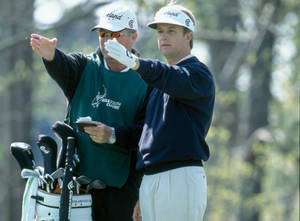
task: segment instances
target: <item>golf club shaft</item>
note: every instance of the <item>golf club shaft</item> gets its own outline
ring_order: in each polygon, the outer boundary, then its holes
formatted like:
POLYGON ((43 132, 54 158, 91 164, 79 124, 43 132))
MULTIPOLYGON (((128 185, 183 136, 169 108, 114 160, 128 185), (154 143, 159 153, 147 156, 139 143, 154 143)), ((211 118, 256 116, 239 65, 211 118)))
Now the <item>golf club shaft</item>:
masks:
POLYGON ((70 212, 72 202, 73 188, 74 187, 72 178, 74 169, 73 158, 73 157, 75 150, 75 138, 73 137, 68 137, 65 168, 65 175, 63 181, 63 185, 60 204, 59 215, 59 221, 70 221, 70 217, 71 211, 70 212))

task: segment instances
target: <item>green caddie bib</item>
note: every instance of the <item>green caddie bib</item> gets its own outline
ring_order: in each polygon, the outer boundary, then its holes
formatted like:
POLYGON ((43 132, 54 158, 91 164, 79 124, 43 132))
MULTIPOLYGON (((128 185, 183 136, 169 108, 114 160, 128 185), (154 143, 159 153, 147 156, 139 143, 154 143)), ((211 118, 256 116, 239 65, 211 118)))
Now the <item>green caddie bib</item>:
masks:
POLYGON ((128 151, 126 148, 110 144, 97 144, 92 141, 88 135, 78 132, 76 124, 74 122, 80 117, 90 116, 95 121, 99 121, 111 127, 122 126, 129 126, 134 124, 134 118, 137 112, 141 110, 146 95, 147 85, 133 69, 126 72, 115 72, 106 69, 97 54, 88 56, 87 63, 80 80, 73 98, 71 102, 68 115, 70 124, 77 133, 78 151, 80 162, 76 172, 79 175, 84 175, 93 180, 100 179, 109 186, 120 187, 124 185, 127 179, 129 173, 131 157, 132 152, 128 151))

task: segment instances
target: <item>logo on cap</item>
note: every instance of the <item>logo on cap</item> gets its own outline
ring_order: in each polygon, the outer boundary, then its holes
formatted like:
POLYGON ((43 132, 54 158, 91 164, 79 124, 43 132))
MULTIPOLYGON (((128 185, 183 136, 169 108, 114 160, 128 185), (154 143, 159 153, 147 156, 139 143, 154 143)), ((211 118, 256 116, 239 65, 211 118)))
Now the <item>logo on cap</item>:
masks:
POLYGON ((133 28, 133 25, 134 21, 133 20, 129 20, 128 24, 130 28, 133 28))
POLYGON ((132 54, 127 50, 126 49, 126 54, 129 58, 133 58, 132 54))
POLYGON ((121 20, 122 16, 123 15, 118 15, 111 13, 107 14, 106 16, 112 19, 116 19, 121 20))
POLYGON ((191 20, 190 19, 186 19, 185 22, 186 26, 188 26, 189 28, 191 20))
POLYGON ((179 14, 180 13, 170 12, 172 11, 168 11, 163 13, 164 15, 173 16, 177 17, 179 14))

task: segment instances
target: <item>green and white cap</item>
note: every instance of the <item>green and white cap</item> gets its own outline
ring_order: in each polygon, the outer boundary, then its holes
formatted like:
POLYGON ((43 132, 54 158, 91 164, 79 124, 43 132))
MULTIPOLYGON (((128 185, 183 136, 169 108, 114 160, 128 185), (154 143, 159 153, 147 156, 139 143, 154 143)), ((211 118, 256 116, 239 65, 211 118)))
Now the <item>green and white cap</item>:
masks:
POLYGON ((148 24, 149 27, 155 29, 157 28, 157 24, 172 24, 181 26, 185 27, 191 31, 194 32, 195 26, 192 20, 187 14, 180 10, 175 6, 167 6, 162 8, 155 14, 154 21, 148 24))

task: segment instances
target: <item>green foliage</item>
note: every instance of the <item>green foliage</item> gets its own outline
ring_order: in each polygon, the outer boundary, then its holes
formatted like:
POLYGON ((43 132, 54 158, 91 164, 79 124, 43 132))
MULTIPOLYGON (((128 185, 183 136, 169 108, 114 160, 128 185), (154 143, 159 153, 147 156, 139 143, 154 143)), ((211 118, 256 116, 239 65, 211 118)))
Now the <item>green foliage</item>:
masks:
MULTIPOLYGON (((230 150, 224 145, 210 145, 212 154, 209 160, 205 165, 207 175, 208 191, 208 202, 205 220, 212 220, 216 221, 227 220, 232 220, 234 217, 239 204, 240 196, 239 192, 240 188, 240 176, 242 166, 240 161, 230 154, 230 150)), ((214 137, 213 139, 222 140, 226 137, 219 136, 221 137, 214 137)), ((213 138, 211 137, 209 140, 213 138)))

